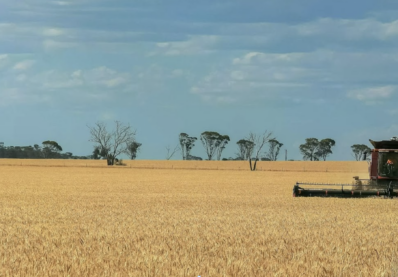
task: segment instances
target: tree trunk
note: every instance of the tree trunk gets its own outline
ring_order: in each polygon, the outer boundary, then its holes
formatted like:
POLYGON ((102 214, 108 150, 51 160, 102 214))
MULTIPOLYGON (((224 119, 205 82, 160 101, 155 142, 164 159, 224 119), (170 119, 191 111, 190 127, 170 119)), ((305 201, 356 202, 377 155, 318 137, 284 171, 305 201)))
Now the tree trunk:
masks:
POLYGON ((253 169, 253 171, 256 171, 256 166, 258 159, 257 157, 255 160, 255 161, 253 169))
POLYGON ((253 171, 251 158, 249 158, 250 168, 251 171, 253 171))
POLYGON ((112 155, 108 155, 107 158, 107 162, 108 166, 110 166, 114 165, 114 157, 112 155))

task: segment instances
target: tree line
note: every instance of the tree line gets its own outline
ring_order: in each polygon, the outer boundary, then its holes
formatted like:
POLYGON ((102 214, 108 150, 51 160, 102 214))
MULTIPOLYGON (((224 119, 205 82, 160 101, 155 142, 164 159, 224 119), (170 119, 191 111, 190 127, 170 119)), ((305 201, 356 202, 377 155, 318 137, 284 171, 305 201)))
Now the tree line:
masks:
MULTIPOLYGON (((115 121, 115 125, 113 131, 108 131, 107 126, 102 122, 98 122, 93 126, 87 126, 90 133, 90 137, 89 141, 94 143, 94 148, 91 155, 83 156, 75 156, 70 152, 62 153, 63 149, 56 141, 47 140, 42 142, 41 146, 37 144, 33 146, 12 146, 4 147, 4 143, 0 143, 0 158, 43 159, 102 159, 107 160, 107 165, 113 165, 118 161, 117 157, 122 154, 128 155, 130 159, 135 160, 142 144, 135 140, 136 131, 129 125, 125 125, 119 121, 115 121)), ((271 132, 265 132, 261 134, 250 133, 244 138, 239 139, 236 143, 237 147, 237 151, 234 158, 222 158, 222 154, 225 149, 231 140, 228 135, 224 135, 214 131, 206 131, 201 133, 199 137, 190 136, 186 133, 180 133, 178 140, 178 144, 174 147, 166 146, 166 160, 170 159, 180 151, 182 160, 204 160, 200 157, 193 156, 191 152, 198 140, 201 142, 207 156, 206 160, 244 160, 249 161, 251 171, 255 170, 257 161, 274 161, 278 160, 283 144, 274 137, 271 132)), ((313 161, 325 160, 333 153, 332 149, 336 144, 335 140, 328 138, 319 140, 316 138, 307 138, 304 143, 299 146, 299 148, 304 160, 313 161)), ((371 150, 369 147, 363 144, 356 144, 351 146, 353 156, 357 161, 367 159, 371 150)))
POLYGON ((43 141, 41 146, 35 143, 33 146, 6 146, 2 143, 0 143, 0 158, 6 158, 29 159, 90 159, 90 156, 76 156, 72 154, 74 153, 68 152, 62 153, 62 148, 57 142, 46 140, 48 141, 43 141))

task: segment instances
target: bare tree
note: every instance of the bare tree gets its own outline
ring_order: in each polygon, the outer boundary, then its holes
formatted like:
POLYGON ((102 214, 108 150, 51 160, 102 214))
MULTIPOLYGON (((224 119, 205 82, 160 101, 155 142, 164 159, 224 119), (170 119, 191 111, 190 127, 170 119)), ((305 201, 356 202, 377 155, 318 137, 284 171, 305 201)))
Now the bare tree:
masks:
POLYGON ((167 154, 166 155, 166 160, 170 160, 174 155, 176 153, 181 150, 180 146, 178 145, 175 146, 174 149, 170 149, 172 148, 169 145, 167 146, 166 147, 167 154))
POLYGON ((257 162, 262 149, 266 143, 267 143, 271 140, 275 139, 276 138, 271 138, 272 134, 271 131, 269 134, 266 130, 262 135, 258 135, 251 132, 247 140, 252 142, 254 145, 253 151, 255 155, 254 159, 255 159, 254 165, 252 167, 252 157, 249 158, 250 167, 251 171, 255 171, 257 162))
POLYGON ((108 132, 104 123, 102 122, 97 122, 94 127, 87 126, 90 130, 90 141, 95 143, 100 150, 106 157, 108 165, 114 165, 115 160, 117 156, 123 153, 127 153, 127 148, 130 143, 135 141, 135 134, 136 132, 132 130, 130 125, 123 125, 120 121, 115 121, 115 128, 112 132, 108 132))

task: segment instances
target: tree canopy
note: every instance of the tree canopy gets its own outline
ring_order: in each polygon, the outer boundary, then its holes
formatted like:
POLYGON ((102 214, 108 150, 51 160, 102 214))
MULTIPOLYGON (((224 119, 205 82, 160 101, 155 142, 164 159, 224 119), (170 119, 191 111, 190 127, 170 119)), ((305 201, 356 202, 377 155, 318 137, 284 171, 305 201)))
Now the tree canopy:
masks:
POLYGON ((307 138, 305 143, 299 146, 301 154, 302 152, 303 158, 304 160, 317 161, 319 160, 317 153, 319 145, 319 140, 315 138, 307 138))
POLYGON ((279 141, 275 139, 271 139, 270 141, 269 139, 269 149, 267 155, 266 153, 266 158, 271 161, 276 161, 279 155, 280 149, 283 145, 283 144, 279 142, 279 141))
POLYGON ((239 152, 237 154, 238 158, 242 160, 249 160, 249 158, 251 158, 253 152, 254 146, 254 142, 244 139, 242 139, 237 142, 239 152))
POLYGON ((307 138, 305 143, 301 145, 300 146, 300 150, 303 156, 303 160, 318 161, 321 159, 326 160, 327 156, 333 154, 332 149, 335 145, 335 141, 334 140, 329 138, 319 141, 318 139, 314 138, 307 138))
POLYGON ((334 147, 336 143, 335 142, 333 139, 328 138, 320 141, 319 144, 317 154, 318 157, 323 159, 325 162, 327 157, 328 156, 332 154, 333 154, 332 149, 332 147, 334 147))
POLYGON ((42 152, 45 158, 53 158, 55 153, 56 155, 62 151, 62 148, 57 142, 48 140, 42 142, 43 147, 42 152))
POLYGON ((190 153, 192 149, 195 145, 195 141, 198 139, 195 137, 190 137, 188 134, 184 133, 180 133, 179 138, 179 140, 181 148, 182 156, 183 160, 188 160, 190 156, 190 153))
POLYGON ((365 153, 370 153, 371 151, 371 149, 367 146, 363 144, 355 144, 351 146, 351 147, 353 154, 353 155, 357 162, 365 158, 365 153))
POLYGON ((230 140, 230 139, 228 135, 222 135, 217 132, 211 131, 206 131, 201 134, 200 139, 204 147, 209 160, 212 160, 213 156, 217 153, 217 159, 220 160, 221 158, 222 151, 223 151, 230 140))
POLYGON ((142 145, 142 144, 135 141, 132 141, 127 143, 127 146, 126 150, 128 155, 130 156, 131 160, 135 160, 137 155, 137 153, 142 145))

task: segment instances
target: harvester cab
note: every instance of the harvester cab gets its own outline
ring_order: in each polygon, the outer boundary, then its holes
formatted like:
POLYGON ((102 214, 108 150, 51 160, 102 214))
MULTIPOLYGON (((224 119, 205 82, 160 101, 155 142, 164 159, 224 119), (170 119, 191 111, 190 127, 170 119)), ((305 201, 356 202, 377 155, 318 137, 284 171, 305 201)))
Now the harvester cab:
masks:
POLYGON ((370 140, 370 142, 374 148, 371 152, 364 155, 364 161, 366 158, 367 154, 370 154, 369 167, 369 179, 361 179, 356 175, 352 184, 330 184, 308 183, 303 183, 297 182, 293 188, 293 197, 342 197, 346 198, 355 197, 371 197, 382 196, 391 198, 398 197, 398 139, 394 136, 391 140, 377 141, 370 140))

